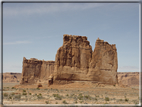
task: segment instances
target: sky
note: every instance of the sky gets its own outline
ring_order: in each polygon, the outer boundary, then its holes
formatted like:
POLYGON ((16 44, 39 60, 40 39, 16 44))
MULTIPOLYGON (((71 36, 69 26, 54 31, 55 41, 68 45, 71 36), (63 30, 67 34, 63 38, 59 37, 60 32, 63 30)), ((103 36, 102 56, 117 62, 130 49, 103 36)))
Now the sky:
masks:
POLYGON ((96 39, 98 38, 102 39, 110 44, 116 44, 118 61, 118 72, 139 72, 139 65, 140 59, 139 50, 140 46, 139 27, 139 3, 4 3, 3 6, 3 72, 18 72, 22 73, 22 65, 23 57, 26 57, 28 59, 32 58, 36 58, 40 60, 55 60, 55 56, 59 47, 63 46, 63 34, 68 34, 75 35, 86 36, 90 42, 91 47, 94 51, 96 39))

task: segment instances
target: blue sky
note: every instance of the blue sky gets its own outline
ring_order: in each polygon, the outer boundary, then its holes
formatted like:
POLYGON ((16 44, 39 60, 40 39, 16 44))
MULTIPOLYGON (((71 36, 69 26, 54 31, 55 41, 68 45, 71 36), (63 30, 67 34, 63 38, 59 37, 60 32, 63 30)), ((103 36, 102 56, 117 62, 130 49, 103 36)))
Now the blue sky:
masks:
POLYGON ((3 72, 22 72, 22 65, 23 57, 26 57, 28 59, 32 58, 36 58, 40 60, 55 60, 55 56, 58 48, 62 46, 63 42, 63 34, 70 34, 75 35, 86 36, 90 42, 93 51, 95 47, 95 42, 98 37, 111 44, 116 44, 118 57, 118 72, 134 72, 139 71, 139 39, 139 3, 4 3, 3 8, 3 72))

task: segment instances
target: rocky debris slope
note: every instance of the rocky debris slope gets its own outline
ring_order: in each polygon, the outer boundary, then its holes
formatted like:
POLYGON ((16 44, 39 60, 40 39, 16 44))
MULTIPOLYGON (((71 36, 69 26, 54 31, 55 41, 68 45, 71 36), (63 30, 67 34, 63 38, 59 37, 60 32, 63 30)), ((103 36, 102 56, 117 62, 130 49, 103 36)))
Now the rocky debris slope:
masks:
POLYGON ((48 78, 52 73, 53 75, 54 69, 54 63, 55 63, 54 61, 50 61, 38 60, 34 58, 29 59, 29 60, 24 57, 23 60, 23 68, 22 73, 21 84, 23 84, 27 83, 32 84, 40 82, 48 82, 48 78))
POLYGON ((82 36, 70 35, 65 34, 64 36, 63 34, 63 46, 60 47, 57 51, 56 57, 55 60, 54 81, 61 80, 68 80, 87 81, 94 81, 106 83, 111 84, 115 84, 118 82, 117 77, 117 66, 118 68, 117 61, 117 50, 115 45, 110 45, 109 43, 99 39, 99 37, 96 41, 95 48, 93 52, 92 49, 92 48, 86 36, 82 36))

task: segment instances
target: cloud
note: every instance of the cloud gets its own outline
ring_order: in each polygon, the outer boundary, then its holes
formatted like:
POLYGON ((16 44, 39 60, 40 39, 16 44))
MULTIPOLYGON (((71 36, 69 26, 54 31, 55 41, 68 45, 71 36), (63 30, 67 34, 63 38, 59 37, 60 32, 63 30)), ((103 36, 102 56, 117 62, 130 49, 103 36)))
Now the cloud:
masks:
POLYGON ((20 5, 15 4, 11 5, 13 4, 5 4, 3 7, 3 13, 5 17, 5 15, 8 16, 22 15, 26 15, 41 14, 50 13, 57 12, 68 11, 83 10, 99 7, 103 5, 104 4, 96 3, 43 3, 45 4, 41 3, 36 3, 30 4, 32 3, 28 3, 26 4, 18 4, 20 5))
POLYGON ((23 44, 28 44, 33 42, 27 41, 16 41, 14 42, 7 42, 3 44, 6 45, 10 45, 23 44))

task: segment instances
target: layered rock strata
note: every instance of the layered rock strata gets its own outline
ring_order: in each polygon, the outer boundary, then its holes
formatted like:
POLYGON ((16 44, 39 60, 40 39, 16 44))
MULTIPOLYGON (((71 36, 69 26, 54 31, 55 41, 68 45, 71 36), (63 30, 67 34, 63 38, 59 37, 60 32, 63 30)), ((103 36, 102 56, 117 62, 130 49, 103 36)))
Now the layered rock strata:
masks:
POLYGON ((54 69, 54 67, 55 61, 50 61, 38 60, 34 58, 29 59, 29 60, 24 57, 23 59, 23 63, 22 76, 20 85, 21 84, 27 84, 25 83, 30 84, 32 84, 40 82, 48 82, 48 78, 52 73, 53 75, 54 69))
POLYGON ((111 84, 115 84, 118 82, 117 77, 117 66, 118 68, 117 59, 117 50, 115 45, 110 45, 109 43, 99 39, 99 37, 96 41, 95 48, 93 52, 92 49, 92 48, 86 36, 82 36, 70 35, 65 34, 64 36, 63 34, 63 46, 60 47, 57 51, 56 57, 55 60, 54 81, 59 80, 67 80, 86 81, 94 81, 111 84))

